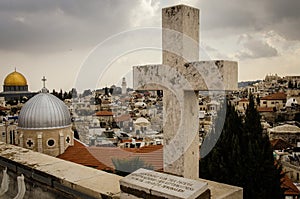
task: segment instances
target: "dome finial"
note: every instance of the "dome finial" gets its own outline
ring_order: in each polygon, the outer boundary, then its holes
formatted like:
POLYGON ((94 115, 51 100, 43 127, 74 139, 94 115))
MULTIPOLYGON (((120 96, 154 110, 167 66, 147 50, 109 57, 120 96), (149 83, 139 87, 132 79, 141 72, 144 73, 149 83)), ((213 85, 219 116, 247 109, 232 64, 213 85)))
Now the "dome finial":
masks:
POLYGON ((44 75, 42 80, 43 82, 43 88, 46 88, 45 84, 46 84, 47 79, 45 77, 44 75))
POLYGON ((43 92, 41 93, 48 93, 48 89, 46 87, 46 82, 47 80, 44 75, 42 79, 43 83, 43 87, 41 91, 43 92))

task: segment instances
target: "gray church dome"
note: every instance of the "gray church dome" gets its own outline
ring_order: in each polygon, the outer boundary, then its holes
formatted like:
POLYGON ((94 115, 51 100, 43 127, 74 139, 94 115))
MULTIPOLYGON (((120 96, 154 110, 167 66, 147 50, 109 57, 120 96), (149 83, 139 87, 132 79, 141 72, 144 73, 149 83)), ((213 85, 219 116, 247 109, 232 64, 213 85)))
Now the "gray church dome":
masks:
POLYGON ((41 92, 33 97, 27 102, 25 104, 22 108, 19 115, 18 124, 19 129, 52 129, 61 128, 65 127, 70 126, 71 122, 70 115, 69 111, 66 105, 59 99, 53 95, 48 93, 44 87, 41 92))

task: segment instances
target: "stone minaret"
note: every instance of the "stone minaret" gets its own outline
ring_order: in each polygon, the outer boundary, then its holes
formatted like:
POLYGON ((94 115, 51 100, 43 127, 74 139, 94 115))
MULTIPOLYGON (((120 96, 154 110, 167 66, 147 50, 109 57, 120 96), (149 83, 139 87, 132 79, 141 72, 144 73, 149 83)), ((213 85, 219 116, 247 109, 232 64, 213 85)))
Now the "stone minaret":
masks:
POLYGON ((123 77, 122 82, 122 95, 128 94, 127 93, 127 84, 125 78, 126 77, 123 77))

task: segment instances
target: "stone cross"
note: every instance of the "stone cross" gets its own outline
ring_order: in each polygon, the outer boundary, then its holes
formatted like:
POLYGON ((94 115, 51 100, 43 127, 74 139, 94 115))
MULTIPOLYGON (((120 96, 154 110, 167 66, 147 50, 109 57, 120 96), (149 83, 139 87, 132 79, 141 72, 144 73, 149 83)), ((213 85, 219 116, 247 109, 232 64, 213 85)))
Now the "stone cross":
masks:
POLYGON ((164 172, 173 174, 187 178, 195 179, 199 178, 199 146, 198 91, 202 90, 209 91, 214 91, 237 90, 237 62, 219 60, 217 61, 199 61, 199 10, 185 5, 184 4, 162 9, 162 33, 163 65, 155 65, 137 66, 133 67, 134 90, 163 90, 163 108, 164 124, 163 128, 164 138, 163 156, 164 162, 164 172))
POLYGON ((46 84, 45 86, 47 80, 44 75, 42 79, 43 83, 43 88, 46 88, 46 84))

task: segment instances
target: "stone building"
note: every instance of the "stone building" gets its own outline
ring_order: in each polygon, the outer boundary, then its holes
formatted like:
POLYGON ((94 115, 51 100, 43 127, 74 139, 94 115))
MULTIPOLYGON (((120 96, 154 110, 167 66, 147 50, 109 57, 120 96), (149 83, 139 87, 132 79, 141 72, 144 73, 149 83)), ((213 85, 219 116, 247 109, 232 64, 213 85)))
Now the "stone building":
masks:
POLYGON ((36 94, 28 91, 28 86, 26 78, 20 73, 15 70, 15 71, 6 76, 3 86, 3 92, 0 93, 0 97, 4 97, 6 101, 13 100, 19 100, 24 97, 29 98, 36 94))
POLYGON ((243 99, 240 99, 237 103, 236 109, 242 113, 244 113, 246 110, 249 104, 249 100, 245 98, 241 98, 243 99))
POLYGON ((300 89, 288 89, 287 92, 287 97, 288 99, 292 98, 296 100, 298 102, 300 102, 300 89))
POLYGON ((281 77, 280 77, 276 74, 270 74, 266 75, 266 76, 264 81, 267 82, 275 81, 275 82, 281 79, 281 77))
POLYGON ((17 130, 17 125, 15 123, 11 123, 8 121, 2 121, 4 122, 0 122, 0 130, 1 136, 0 141, 10 144, 16 144, 17 142, 16 134, 17 130))
POLYGON ((18 123, 17 144, 21 147, 34 150, 35 151, 47 154, 53 156, 57 156, 63 153, 68 147, 73 145, 73 132, 71 129, 71 123, 70 114, 68 109, 66 105, 59 99, 53 95, 48 93, 48 90, 44 87, 41 92, 29 100, 22 108, 19 116, 18 123))
POLYGON ((294 145, 295 147, 297 144, 297 142, 300 142, 300 128, 294 125, 286 124, 278 126, 277 126, 268 130, 269 136, 271 140, 276 139, 282 139, 290 144, 294 145))
POLYGON ((278 92, 261 98, 260 101, 260 105, 261 107, 276 108, 278 110, 279 110, 284 107, 287 100, 287 96, 286 94, 282 92, 278 92))

